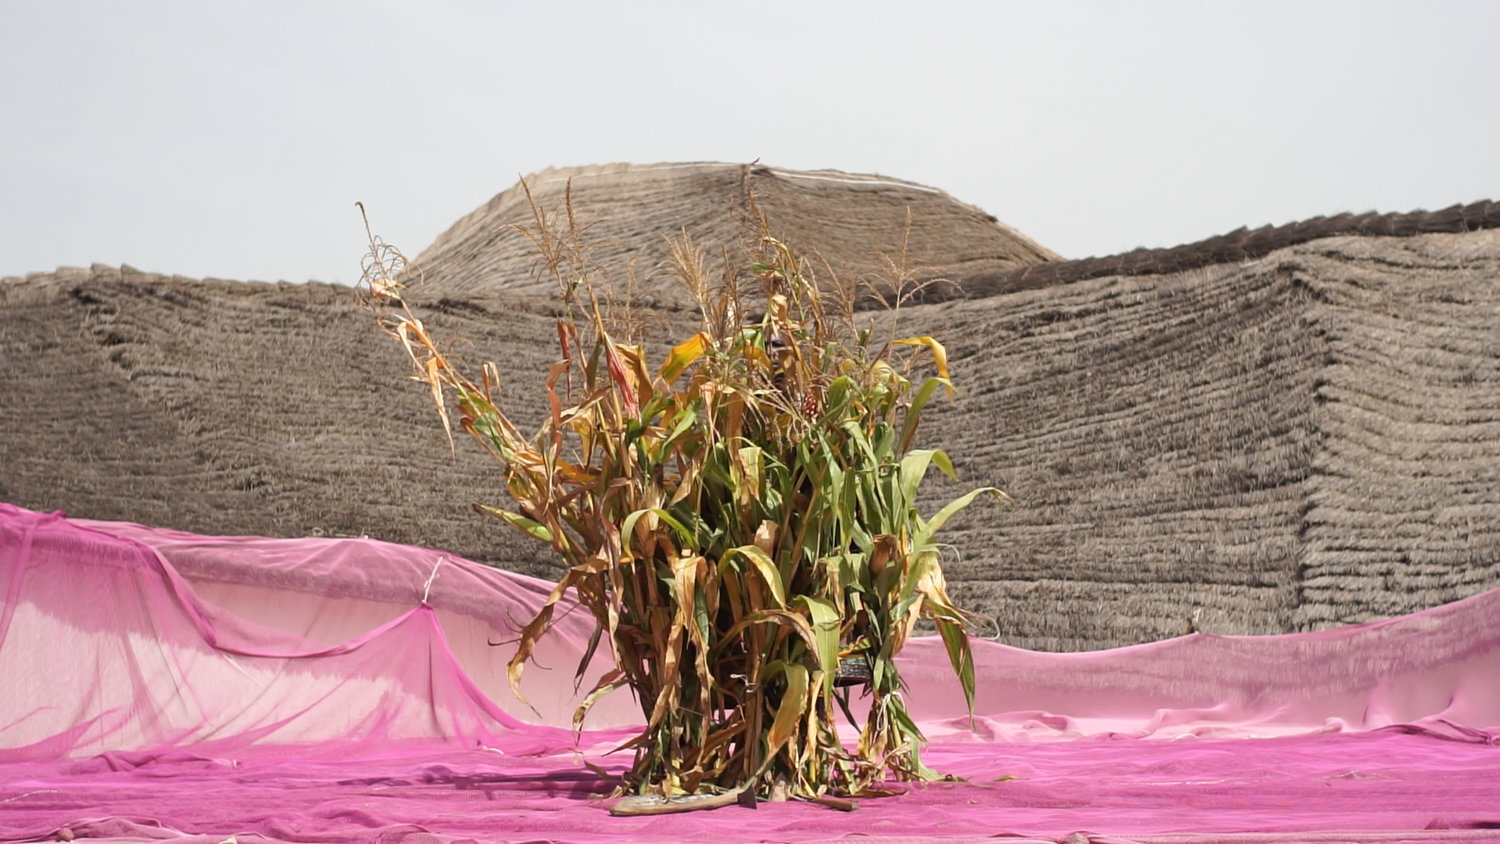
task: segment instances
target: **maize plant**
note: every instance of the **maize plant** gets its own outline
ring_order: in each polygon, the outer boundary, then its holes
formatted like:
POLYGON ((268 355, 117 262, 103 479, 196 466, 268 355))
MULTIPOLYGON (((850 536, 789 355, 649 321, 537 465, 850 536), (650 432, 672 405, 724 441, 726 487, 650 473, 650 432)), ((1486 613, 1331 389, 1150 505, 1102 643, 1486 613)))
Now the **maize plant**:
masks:
POLYGON ((943 451, 913 447, 923 410, 939 391, 952 395, 944 346, 926 336, 875 343, 871 330, 836 332, 827 324, 820 294, 785 245, 765 237, 766 261, 748 264, 743 277, 759 281, 760 316, 748 319, 738 288, 704 300, 704 327, 651 364, 642 346, 615 340, 585 279, 566 286, 570 315, 557 321, 558 358, 546 375, 548 416, 533 435, 521 432, 498 403, 499 372, 489 363, 473 378, 445 355, 405 301, 407 270, 398 251, 372 237, 364 278, 383 329, 401 342, 448 427, 453 406, 459 425, 500 462, 513 506, 474 505, 556 551, 566 571, 521 633, 508 678, 519 697, 519 678, 560 601, 570 593, 597 623, 582 663, 605 647, 613 665, 577 708, 575 728, 600 696, 627 686, 640 702, 645 727, 628 745, 635 754, 621 791, 669 799, 679 795, 794 796, 837 806, 838 798, 880 793, 883 781, 931 778, 918 753, 923 737, 904 704, 896 656, 923 617, 934 622, 972 711, 975 675, 962 613, 947 595, 936 534, 953 515, 982 495, 1006 498, 994 488, 975 489, 925 517, 917 509, 917 488, 933 466, 952 478, 953 466, 943 451), (863 685, 869 710, 840 733, 836 704, 846 713, 849 684, 863 685), (918 382, 907 375, 929 365, 932 373, 918 382))

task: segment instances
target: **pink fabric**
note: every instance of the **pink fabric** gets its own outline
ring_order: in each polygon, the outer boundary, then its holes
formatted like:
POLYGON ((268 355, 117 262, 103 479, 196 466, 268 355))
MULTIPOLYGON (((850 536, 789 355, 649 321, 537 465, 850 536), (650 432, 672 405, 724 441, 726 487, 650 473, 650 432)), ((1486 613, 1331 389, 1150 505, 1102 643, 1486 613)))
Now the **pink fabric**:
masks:
POLYGON ((601 702, 582 737, 566 729, 577 701, 572 673, 592 625, 584 612, 566 615, 527 673, 524 705, 510 694, 503 674, 511 637, 550 587, 438 552, 364 540, 215 538, 115 523, 79 521, 0 506, 0 841, 53 838, 60 830, 99 840, 264 841, 644 840, 964 840, 1002 836, 1056 840, 1078 832, 1096 841, 1500 839, 1500 591, 1391 621, 1285 637, 1191 637, 1107 652, 1044 655, 976 641, 978 717, 971 728, 937 640, 914 640, 901 660, 913 710, 933 740, 924 760, 967 781, 927 784, 845 814, 801 803, 646 819, 612 818, 599 797, 612 786, 582 763, 618 771, 626 760, 606 754, 641 716, 635 702, 621 692, 601 702))

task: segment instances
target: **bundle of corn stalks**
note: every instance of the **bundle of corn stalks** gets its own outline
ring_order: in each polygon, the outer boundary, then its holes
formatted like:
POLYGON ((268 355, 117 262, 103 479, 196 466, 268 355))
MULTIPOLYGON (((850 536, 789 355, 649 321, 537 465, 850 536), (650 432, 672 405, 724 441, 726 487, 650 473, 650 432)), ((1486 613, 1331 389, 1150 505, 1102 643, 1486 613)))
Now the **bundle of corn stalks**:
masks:
POLYGON ((461 426, 500 462, 516 509, 475 505, 555 550, 567 569, 520 637, 508 676, 519 698, 519 678, 561 599, 570 592, 598 623, 578 674, 603 642, 614 662, 576 711, 575 728, 598 698, 622 686, 635 692, 645 719, 622 790, 665 802, 682 795, 719 795, 722 800, 790 795, 838 806, 836 797, 881 794, 881 782, 934 777, 919 757, 922 735, 905 707, 895 657, 922 617, 934 621, 972 710, 974 675, 963 614, 947 596, 935 535, 949 518, 983 494, 1006 500, 996 488, 975 489, 923 519, 916 508, 917 487, 932 466, 952 477, 951 461, 942 451, 912 448, 923 409, 940 389, 952 395, 943 345, 929 336, 878 342, 846 320, 830 319, 818 291, 789 248, 766 236, 766 256, 712 292, 702 280, 700 256, 685 242, 676 245, 677 260, 703 308, 703 327, 651 367, 642 346, 615 339, 587 277, 568 277, 564 252, 539 211, 532 237, 561 283, 569 314, 557 322, 559 357, 546 375, 549 414, 533 437, 524 435, 497 404, 499 373, 491 362, 473 380, 445 355, 403 298, 413 271, 398 250, 372 237, 363 278, 383 329, 401 342, 448 427, 450 399, 461 426), (847 714, 848 686, 865 685, 870 706, 851 748, 838 734, 836 700, 847 714), (746 320, 749 278, 758 283, 762 315, 746 320), (933 373, 913 389, 915 355, 931 360, 933 373))

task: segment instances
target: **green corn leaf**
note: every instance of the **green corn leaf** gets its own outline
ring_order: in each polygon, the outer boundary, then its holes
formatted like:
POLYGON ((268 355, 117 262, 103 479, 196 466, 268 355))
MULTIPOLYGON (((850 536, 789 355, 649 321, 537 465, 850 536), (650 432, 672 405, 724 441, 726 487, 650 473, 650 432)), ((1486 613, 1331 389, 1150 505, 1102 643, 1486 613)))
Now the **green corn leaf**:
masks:
POLYGON ((697 414, 693 408, 689 407, 681 413, 679 420, 674 428, 661 446, 664 451, 674 445, 679 438, 692 429, 698 420, 697 414))
POLYGON ((1003 504, 1011 500, 1000 490, 990 486, 973 490, 951 501, 937 512, 932 518, 924 523, 914 537, 914 545, 924 545, 929 544, 937 531, 954 515, 969 505, 979 496, 983 494, 992 495, 1003 504))
POLYGON ((951 461, 946 452, 941 450, 934 450, 932 457, 932 462, 951 480, 957 482, 958 478, 951 461))
POLYGON ((975 688, 975 669, 967 634, 961 625, 943 618, 936 618, 936 624, 942 638, 955 674, 959 680, 964 692, 971 725, 973 725, 975 688))
POLYGON ((489 514, 503 520, 536 539, 549 544, 553 541, 553 533, 548 527, 534 520, 517 513, 493 507, 479 503, 475 503, 475 508, 482 512, 489 514))
POLYGON ((894 462, 896 455, 896 432, 889 423, 881 422, 876 425, 871 442, 872 451, 875 458, 875 465, 882 466, 894 462))
POLYGON ((832 602, 822 599, 803 595, 797 597, 797 603, 806 609, 812 619, 818 657, 820 666, 824 673, 824 693, 831 692, 833 676, 838 664, 839 656, 840 614, 832 602))
POLYGON ((908 748, 908 756, 915 774, 922 779, 933 780, 938 778, 937 773, 921 761, 920 748, 925 739, 898 698, 887 698, 887 702, 891 704, 887 710, 892 722, 897 726, 898 731, 904 738, 908 748))
POLYGON ((831 512, 839 512, 843 497, 845 472, 833 458, 825 443, 822 448, 822 460, 827 472, 826 479, 821 488, 824 496, 825 503, 831 512))
POLYGON ((837 414, 842 415, 851 393, 854 389, 854 382, 847 376, 839 376, 830 382, 825 392, 824 401, 826 414, 837 414))
POLYGON ((707 606, 707 598, 703 590, 699 590, 694 607, 694 620, 697 626, 699 639, 708 645, 712 646, 711 632, 712 628, 707 606))
POLYGON ((904 514, 914 505, 918 489, 927 472, 928 468, 937 452, 925 449, 909 451, 902 459, 899 465, 899 498, 893 501, 893 507, 899 514, 904 514))
POLYGON ((893 639, 886 635, 889 630, 876 630, 871 632, 878 636, 880 646, 875 659, 871 661, 872 675, 872 687, 878 695, 887 694, 899 690, 900 684, 899 670, 894 662, 893 639))
POLYGON ((860 552, 847 552, 840 555, 837 559, 839 584, 848 590, 862 591, 869 587, 869 572, 866 563, 867 558, 865 554, 860 552))
POLYGON ((913 440, 924 409, 935 391, 940 386, 947 387, 951 393, 952 387, 947 378, 934 377, 926 380, 916 393, 906 411, 900 441, 900 449, 903 453, 909 448, 913 440))
POLYGON ((881 510, 872 471, 868 470, 850 472, 854 480, 853 497, 854 513, 851 514, 850 523, 851 532, 869 529, 881 534, 887 533, 885 520, 881 519, 881 510), (861 520, 860 515, 866 517, 861 520))
MULTIPOLYGON (((863 428, 858 424, 852 421, 843 423, 841 427, 851 444, 858 449, 863 460, 863 465, 874 466, 879 464, 869 438, 863 428)), ((859 461, 855 461, 857 465, 859 461)))
POLYGON ((695 541, 695 534, 680 521, 665 509, 657 507, 655 508, 644 508, 631 512, 622 523, 621 534, 622 540, 628 545, 640 518, 648 514, 653 514, 675 531, 681 542, 691 547, 695 541))

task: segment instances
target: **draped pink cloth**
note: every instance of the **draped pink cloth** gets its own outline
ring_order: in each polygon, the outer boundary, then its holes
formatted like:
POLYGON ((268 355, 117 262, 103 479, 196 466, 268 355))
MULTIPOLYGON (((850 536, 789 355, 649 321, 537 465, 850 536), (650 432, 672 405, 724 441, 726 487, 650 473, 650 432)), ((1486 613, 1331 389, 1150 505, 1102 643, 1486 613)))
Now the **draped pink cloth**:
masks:
MULTIPOLYGON (((637 703, 621 691, 599 703, 580 736, 567 729, 577 703, 574 670, 592 626, 586 612, 565 613, 528 670, 520 702, 504 680, 512 639, 550 586, 439 552, 360 539, 221 538, 37 513, 0 505, 0 841, 76 839, 202 841, 817 841, 1008 840, 1183 841, 1500 840, 1500 590, 1399 619, 1277 638, 1194 636, 1105 652, 1046 655, 975 641, 978 694, 971 724, 938 640, 913 640, 900 660, 911 707, 931 741, 923 761, 963 780, 911 786, 899 797, 863 801, 853 814, 793 802, 653 818, 611 818, 604 797, 627 760, 608 754, 641 718, 637 703)), ((581 679, 587 690, 603 663, 581 679)))

